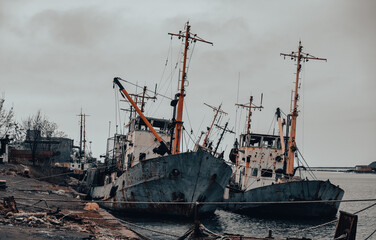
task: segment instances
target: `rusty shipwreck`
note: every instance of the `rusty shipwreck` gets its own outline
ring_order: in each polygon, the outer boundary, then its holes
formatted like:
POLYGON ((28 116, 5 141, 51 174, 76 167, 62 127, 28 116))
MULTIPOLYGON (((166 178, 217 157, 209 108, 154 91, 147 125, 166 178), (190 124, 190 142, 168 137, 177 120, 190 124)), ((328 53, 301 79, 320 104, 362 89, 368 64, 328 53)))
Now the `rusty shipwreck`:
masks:
POLYGON ((252 96, 248 104, 236 104, 248 110, 246 133, 240 135, 238 143, 237 139, 230 154, 230 159, 235 165, 235 172, 231 178, 231 182, 224 196, 226 202, 230 202, 224 209, 253 216, 294 218, 299 217, 334 217, 338 210, 344 191, 339 187, 332 184, 329 180, 325 181, 317 180, 312 173, 313 180, 304 179, 296 174, 298 169, 305 167, 297 161, 298 166, 294 168, 294 159, 300 152, 295 141, 298 108, 297 104, 299 97, 298 93, 299 85, 299 75, 301 68, 301 61, 316 60, 325 60, 302 52, 302 46, 299 41, 299 51, 281 55, 297 61, 297 67, 293 105, 290 113, 282 121, 281 110, 277 108, 276 115, 279 131, 277 135, 251 133, 251 122, 252 110, 262 108, 262 96, 260 105, 255 105, 252 96))
MULTIPOLYGON (((183 64, 179 91, 171 102, 173 109, 173 116, 171 120, 150 117, 146 117, 143 113, 143 101, 140 109, 130 93, 128 93, 120 82, 122 78, 114 78, 114 86, 118 87, 121 94, 131 105, 133 109, 139 115, 133 115, 129 121, 127 134, 117 134, 108 140, 107 154, 104 167, 89 169, 82 183, 82 187, 93 200, 97 200, 102 206, 118 213, 155 214, 162 215, 185 216, 193 216, 196 202, 216 202, 221 201, 232 172, 231 168, 222 158, 200 148, 190 151, 182 152, 181 143, 183 129, 183 103, 185 95, 187 62, 187 52, 191 42, 201 42, 210 43, 190 33, 190 26, 188 22, 184 30, 176 34, 168 33, 184 40, 184 47, 183 64)), ((216 209, 216 205, 200 205, 198 212, 203 213, 213 213, 216 209)))

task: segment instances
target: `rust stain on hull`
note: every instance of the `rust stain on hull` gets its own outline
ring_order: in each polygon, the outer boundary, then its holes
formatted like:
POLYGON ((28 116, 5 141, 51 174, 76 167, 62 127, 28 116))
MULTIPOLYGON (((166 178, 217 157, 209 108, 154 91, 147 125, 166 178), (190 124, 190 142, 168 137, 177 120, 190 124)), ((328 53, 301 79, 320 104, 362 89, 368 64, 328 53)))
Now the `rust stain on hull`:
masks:
MULTIPOLYGON (((220 159, 214 157, 208 153, 199 151, 200 152, 190 152, 146 160, 123 173, 109 186, 103 186, 93 187, 90 192, 90 196, 98 198, 111 195, 111 189, 117 188, 115 196, 110 196, 111 202, 100 204, 104 207, 119 213, 134 213, 157 214, 181 216, 192 216, 194 212, 194 204, 175 204, 173 203, 196 202, 218 202, 222 200, 225 187, 229 180, 232 172, 230 167, 220 159), (173 204, 160 204, 157 202, 169 202, 173 204), (137 205, 133 202, 142 202, 137 205)), ((212 213, 216 210, 217 206, 213 205, 203 205, 199 207, 199 213, 212 213)))

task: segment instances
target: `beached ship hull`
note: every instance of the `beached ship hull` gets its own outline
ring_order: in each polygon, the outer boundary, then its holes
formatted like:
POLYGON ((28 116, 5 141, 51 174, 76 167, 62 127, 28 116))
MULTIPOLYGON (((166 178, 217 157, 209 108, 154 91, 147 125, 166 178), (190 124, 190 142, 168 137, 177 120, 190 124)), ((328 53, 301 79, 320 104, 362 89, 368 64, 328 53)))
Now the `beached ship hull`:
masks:
POLYGON ((237 192, 230 191, 230 198, 225 201, 230 202, 274 202, 269 204, 231 204, 226 207, 226 209, 232 211, 252 216, 294 218, 298 217, 321 218, 330 218, 335 216, 339 208, 340 202, 297 203, 295 204, 289 203, 275 203, 279 202, 310 201, 325 200, 341 200, 345 192, 340 188, 327 181, 313 180, 302 180, 269 185, 248 190, 247 191, 237 192))
MULTIPOLYGON (((145 160, 134 166, 121 174, 114 182, 99 186, 92 187, 89 193, 92 199, 104 201, 99 203, 104 207, 119 213, 138 213, 183 216, 191 217, 194 213, 195 202, 217 202, 222 200, 225 187, 227 185, 232 172, 230 167, 223 161, 206 152, 199 151, 197 152, 189 152, 145 160), (162 204, 166 202, 170 204, 162 204)), ((213 213, 216 209, 216 205, 200 205, 198 209, 199 213, 213 213)), ((88 179, 96 177, 89 174, 88 179)))

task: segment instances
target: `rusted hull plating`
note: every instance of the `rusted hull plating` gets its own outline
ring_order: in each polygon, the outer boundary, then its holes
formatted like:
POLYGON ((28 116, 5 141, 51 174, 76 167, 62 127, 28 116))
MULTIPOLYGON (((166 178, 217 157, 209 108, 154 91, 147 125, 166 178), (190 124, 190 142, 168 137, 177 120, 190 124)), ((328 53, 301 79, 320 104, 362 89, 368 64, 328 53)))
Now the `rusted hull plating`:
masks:
MULTIPOLYGON (((100 186, 91 188, 90 194, 93 199, 97 199, 106 200, 101 205, 118 213, 136 213, 190 216, 194 214, 194 202, 217 202, 222 200, 224 189, 229 180, 232 171, 230 167, 220 159, 214 157, 208 153, 199 151, 200 152, 190 152, 151 159, 143 161, 127 171, 126 171, 113 182, 104 186, 100 186), (174 204, 174 203, 192 202, 193 204, 174 204), (157 202, 168 202, 173 204, 160 204, 157 202)), ((213 213, 217 206, 213 205, 200 205, 199 210, 200 213, 213 213)))
MULTIPOLYGON (((225 201, 232 202, 274 202, 297 201, 333 200, 341 200, 344 194, 343 190, 327 181, 313 180, 302 180, 304 181, 289 182, 271 185, 248 190, 249 191, 235 193, 230 191, 230 198, 225 201)), ((335 217, 341 202, 320 202, 320 203, 272 204, 256 204, 248 205, 236 204, 229 205, 224 209, 252 216, 275 217, 291 218, 296 217, 327 218, 335 217)))

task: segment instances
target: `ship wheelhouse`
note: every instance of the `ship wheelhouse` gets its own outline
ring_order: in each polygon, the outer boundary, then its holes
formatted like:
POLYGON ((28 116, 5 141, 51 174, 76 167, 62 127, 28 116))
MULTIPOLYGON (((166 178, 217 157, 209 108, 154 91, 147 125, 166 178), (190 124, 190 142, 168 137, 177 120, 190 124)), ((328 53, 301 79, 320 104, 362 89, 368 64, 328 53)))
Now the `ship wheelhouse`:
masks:
MULTIPOLYGON (((134 166, 141 161, 152 158, 160 157, 160 155, 153 152, 154 147, 158 147, 159 143, 145 123, 138 115, 128 123, 128 133, 125 135, 119 134, 115 134, 114 137, 109 138, 107 144, 107 152, 106 156, 109 165, 116 166, 117 169, 123 171, 134 166)), ((169 145, 170 139, 169 130, 171 125, 171 121, 167 119, 150 118, 148 117, 147 119, 165 142, 169 145)))
POLYGON ((235 182, 241 190, 245 190, 266 185, 273 183, 278 183, 283 176, 283 154, 280 136, 274 135, 249 133, 251 134, 241 134, 240 136, 239 149, 237 159, 237 166, 235 182))
MULTIPOLYGON (((147 117, 147 119, 153 127, 157 132, 163 134, 168 135, 169 129, 171 125, 171 121, 167 119, 162 119, 147 117)), ((140 116, 135 117, 137 118, 133 118, 129 124, 129 130, 128 128, 129 133, 133 132, 134 131, 150 131, 145 123, 140 116)))
POLYGON ((251 134, 241 134, 240 137, 240 147, 261 147, 268 148, 281 149, 281 141, 279 136, 273 135, 268 135, 249 133, 251 134))

